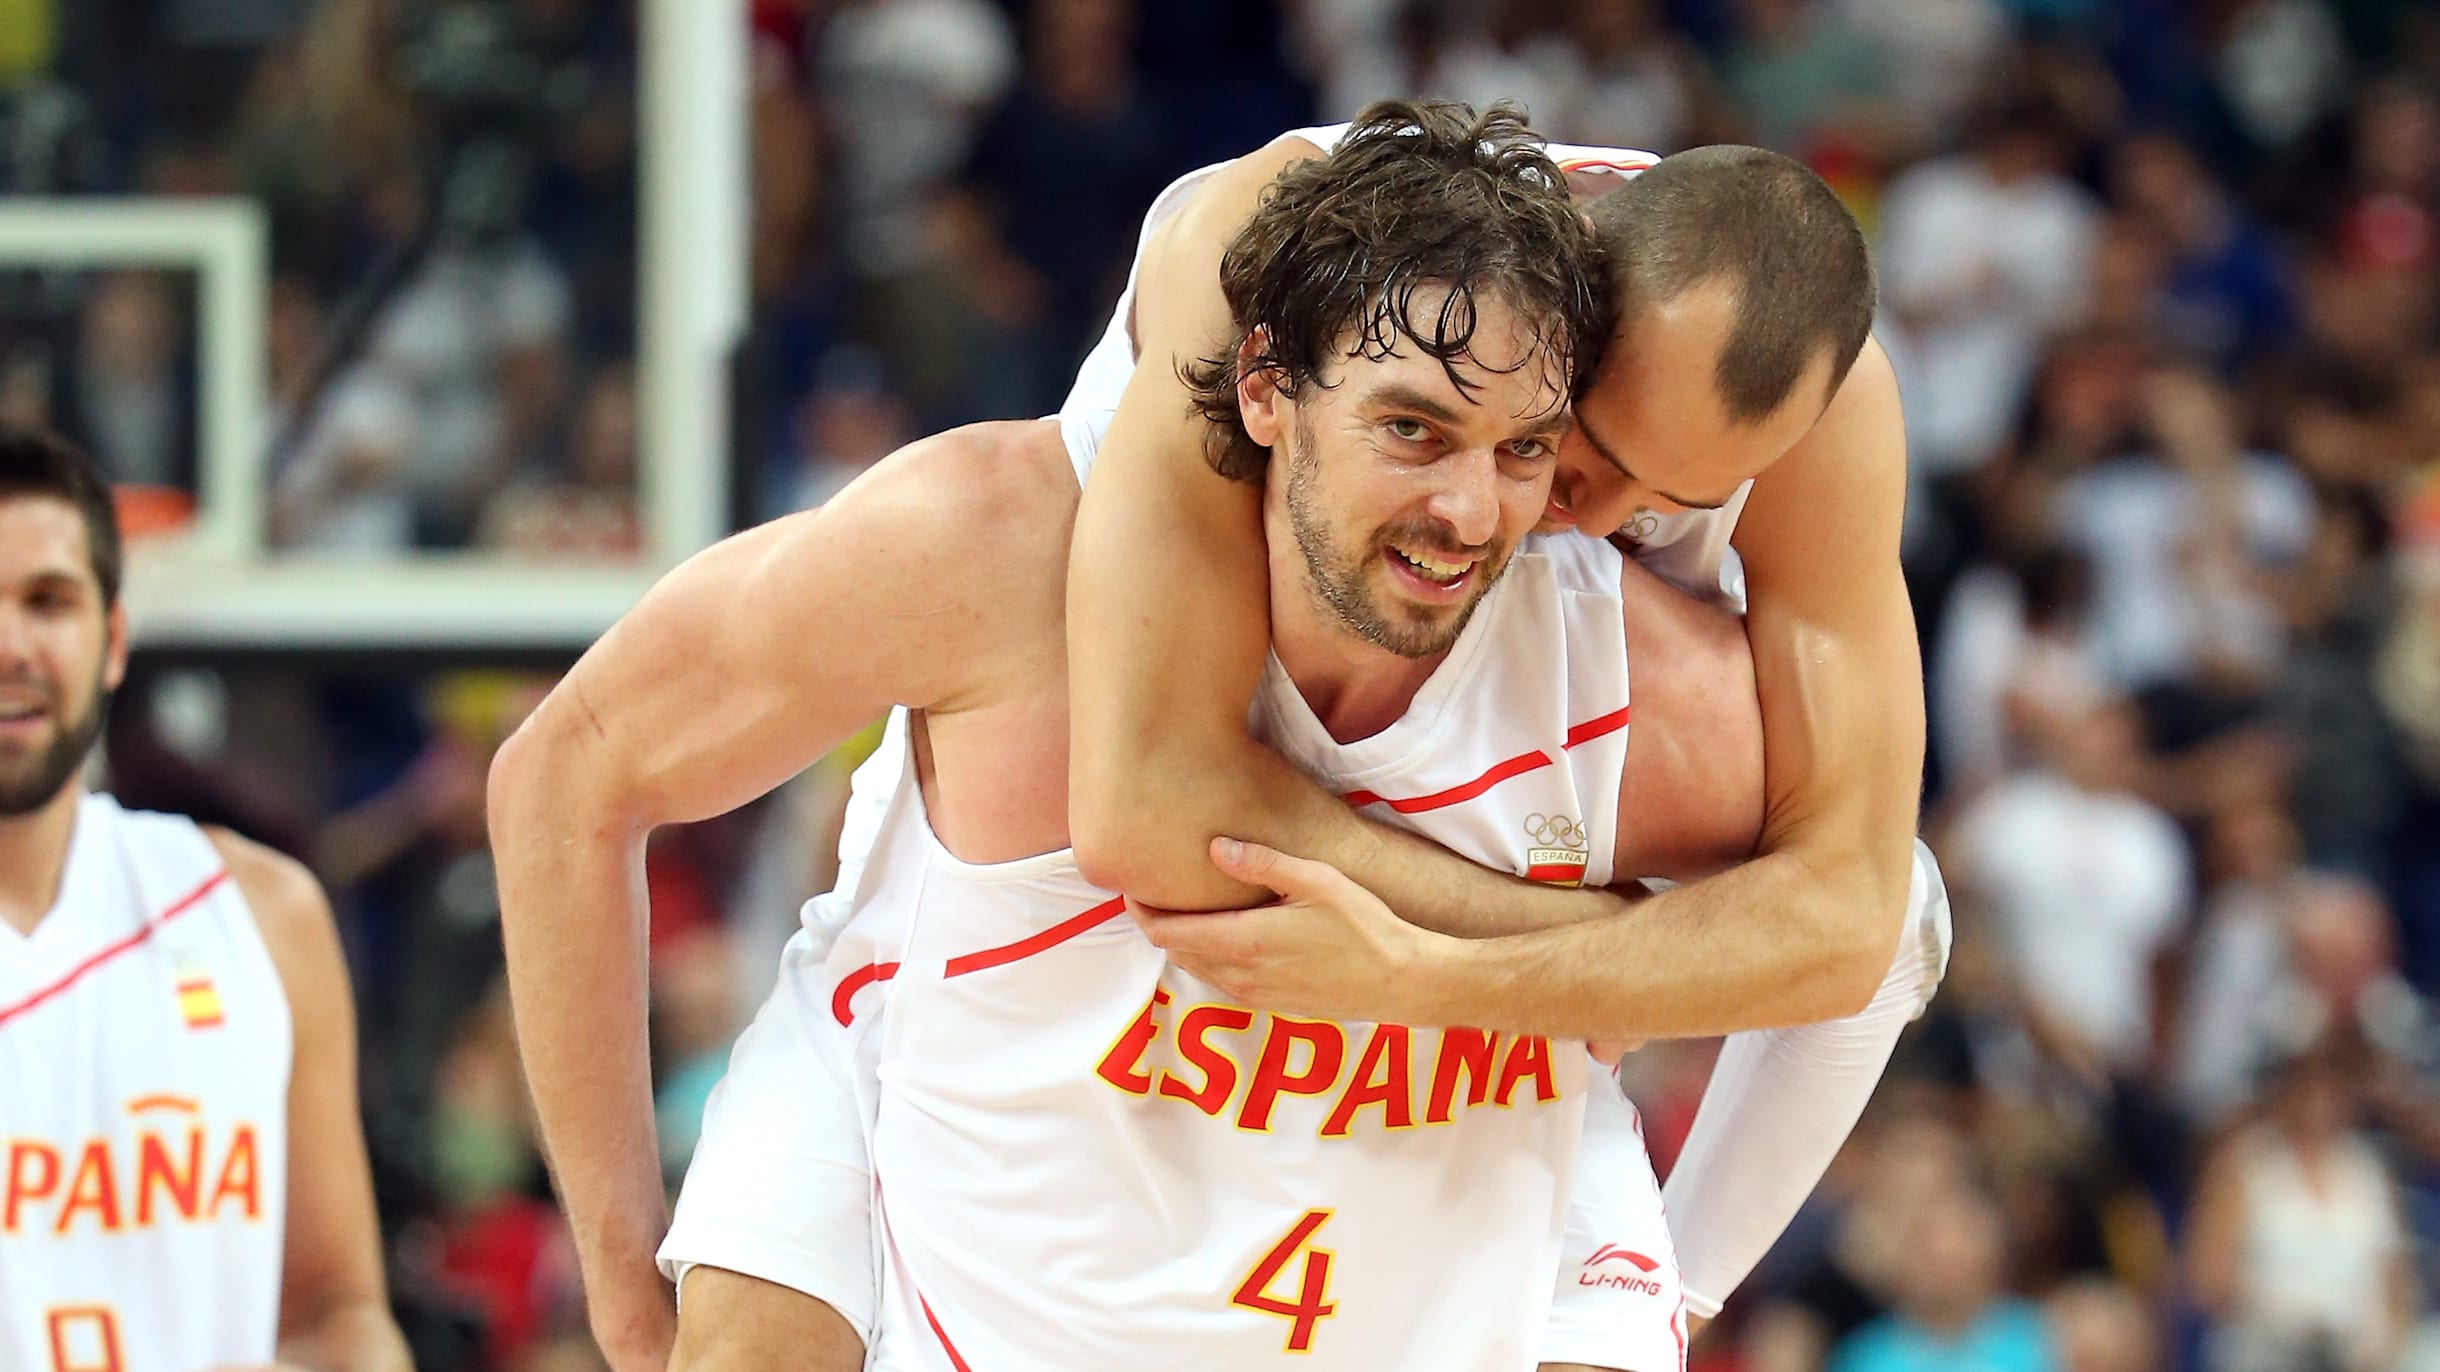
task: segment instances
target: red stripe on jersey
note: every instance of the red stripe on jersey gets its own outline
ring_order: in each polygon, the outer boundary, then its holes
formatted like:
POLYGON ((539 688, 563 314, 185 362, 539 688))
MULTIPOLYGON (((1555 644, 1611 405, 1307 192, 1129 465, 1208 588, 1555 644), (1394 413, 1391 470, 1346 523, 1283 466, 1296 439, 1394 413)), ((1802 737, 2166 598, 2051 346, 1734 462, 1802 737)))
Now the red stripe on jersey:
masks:
POLYGON ((1067 920, 1018 941, 950 959, 944 967, 944 977, 956 977, 1000 966, 1049 950, 1102 924, 1124 912, 1124 896, 1102 902, 1067 920))
POLYGON ((1369 791, 1348 792, 1342 799, 1353 808, 1381 802, 1400 814, 1414 814, 1446 807, 1473 799, 1505 780, 1553 765, 1553 760, 1546 752, 1537 750, 1504 760, 1470 782, 1425 796, 1403 799, 1388 798, 1369 791))
MULTIPOLYGON (((1348 791, 1341 799, 1355 809, 1372 804, 1384 804, 1400 814, 1420 813, 1471 800, 1507 779, 1553 765, 1553 759, 1545 751, 1538 750, 1503 760, 1472 781, 1438 792, 1415 798, 1389 798, 1368 790, 1348 791)), ((1627 726, 1630 710, 1624 707, 1569 728, 1562 747, 1569 749, 1627 726)))
POLYGON ((948 1336, 926 1299, 917 1291, 919 1305, 932 1332, 957 1372, 973 1372, 948 1336))
POLYGON ((854 1016, 851 1000, 856 993, 868 985, 894 978, 901 964, 895 961, 868 965, 849 974, 841 980, 833 995, 831 1008, 835 1018, 842 1027, 852 1024, 854 1016))
POLYGON ((12 1004, 0 1008, 1 1026, 67 990, 95 969, 149 940, 161 927, 198 905, 230 876, 225 868, 214 873, 131 934, 95 952, 47 986, 12 1004))
POLYGON ((1621 707, 1619 710, 1573 726, 1566 735, 1564 748, 1571 749, 1581 744, 1617 731, 1629 723, 1630 707, 1621 707))

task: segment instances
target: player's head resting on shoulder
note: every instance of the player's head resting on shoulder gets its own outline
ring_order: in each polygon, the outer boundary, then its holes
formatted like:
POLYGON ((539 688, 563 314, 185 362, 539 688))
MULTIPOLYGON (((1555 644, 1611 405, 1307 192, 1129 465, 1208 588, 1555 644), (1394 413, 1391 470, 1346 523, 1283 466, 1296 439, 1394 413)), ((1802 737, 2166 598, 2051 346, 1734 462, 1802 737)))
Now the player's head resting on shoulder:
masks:
POLYGON ((1554 498, 1589 532, 1610 533, 1636 511, 1718 506, 1795 445, 1827 409, 1868 340, 1877 302, 1875 275, 1862 231, 1835 191, 1799 161, 1759 148, 1717 145, 1674 154, 1584 206, 1600 245, 1615 323, 1589 385, 1580 389, 1554 498))
POLYGON ((0 425, 0 820, 40 809, 70 783, 100 731, 109 692, 118 685, 125 671, 125 626, 118 602, 122 564, 121 538, 107 485, 84 454, 53 436, 0 425))

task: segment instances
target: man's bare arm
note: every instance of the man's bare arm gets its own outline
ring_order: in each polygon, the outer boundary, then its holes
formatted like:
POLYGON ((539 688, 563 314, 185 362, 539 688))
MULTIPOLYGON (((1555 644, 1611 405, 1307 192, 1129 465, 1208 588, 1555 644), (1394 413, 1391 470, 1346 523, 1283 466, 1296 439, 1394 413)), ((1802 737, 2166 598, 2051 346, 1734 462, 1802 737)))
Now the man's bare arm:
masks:
POLYGON ((1920 656, 1897 555, 1904 486, 1903 432, 1895 383, 1879 347, 1869 345, 1824 418, 1800 445, 1756 483, 1738 530, 1750 601, 1747 623, 1760 697, 1767 806, 1759 858, 1641 903, 1632 916, 1443 949, 1423 1006, 1402 1007, 1417 1022, 1455 1022, 1589 1038, 1692 1036, 1844 1018, 1866 1006, 1889 967, 1906 909, 1924 741, 1920 656))
POLYGON ((225 831, 209 833, 253 913, 289 1003, 294 1043, 288 1094, 288 1178, 279 1329, 280 1366, 327 1372, 408 1372, 412 1362, 402 1336, 390 1315, 357 1088, 357 1041, 350 983, 327 901, 314 877, 295 861, 225 831))
POLYGON ((1132 323, 1140 360, 1105 438, 1078 511, 1070 565, 1068 613, 1072 712, 1070 828, 1079 866, 1089 881, 1171 910, 1229 908, 1262 900, 1266 893, 1225 877, 1206 857, 1214 836, 1234 835, 1327 862, 1366 885, 1406 918, 1442 932, 1472 935, 1545 927, 1624 908, 1616 896, 1543 887, 1475 866, 1409 834, 1365 822, 1296 768, 1250 738, 1244 725, 1269 643, 1267 580, 1258 488, 1220 478, 1203 459, 1204 424, 1192 411, 1178 366, 1226 345, 1233 329, 1217 282, 1220 256, 1277 172, 1319 150, 1287 137, 1215 174, 1146 246, 1132 323))
POLYGON ((717 815, 773 789, 893 704, 948 704, 994 649, 990 627, 1010 602, 1005 572, 976 550, 994 521, 1060 538, 1066 492, 1047 485, 1038 471, 1001 464, 983 426, 915 444, 884 462, 824 507, 728 539, 672 572, 583 658, 501 751, 491 771, 490 816, 519 1046, 584 1271, 595 1334, 618 1367, 660 1367, 674 1331, 671 1297, 652 1260, 668 1221, 652 1122, 646 1031, 644 843, 653 827, 717 815))

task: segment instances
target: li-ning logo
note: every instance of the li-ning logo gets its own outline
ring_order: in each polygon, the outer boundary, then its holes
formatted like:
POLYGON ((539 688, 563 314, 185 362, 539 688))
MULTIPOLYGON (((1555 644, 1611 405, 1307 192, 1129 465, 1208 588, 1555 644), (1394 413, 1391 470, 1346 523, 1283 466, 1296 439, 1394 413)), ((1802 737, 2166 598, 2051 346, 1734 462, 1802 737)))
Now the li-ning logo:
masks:
POLYGON ((1537 882, 1573 887, 1581 885, 1587 865, 1588 840, 1583 827, 1570 817, 1535 813, 1525 817, 1524 831, 1531 845, 1527 851, 1526 877, 1537 882))
POLYGON ((1657 1296, 1663 1294, 1663 1284, 1651 1275, 1659 1270, 1661 1263, 1657 1260, 1636 1252, 1605 1243, 1585 1261, 1579 1276, 1579 1286, 1622 1290, 1633 1293, 1657 1296), (1606 1271, 1596 1270, 1609 1263, 1621 1263, 1632 1271, 1606 1271))

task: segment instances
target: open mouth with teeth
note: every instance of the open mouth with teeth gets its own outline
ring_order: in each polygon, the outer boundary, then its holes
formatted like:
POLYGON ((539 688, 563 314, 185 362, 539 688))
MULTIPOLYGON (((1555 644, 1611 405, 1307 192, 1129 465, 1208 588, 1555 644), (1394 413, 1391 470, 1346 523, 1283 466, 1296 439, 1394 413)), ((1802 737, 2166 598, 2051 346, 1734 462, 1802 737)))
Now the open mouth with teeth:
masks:
POLYGON ((1456 561, 1392 545, 1385 550, 1385 560, 1406 585, 1426 599, 1445 600, 1462 593, 1474 578, 1479 560, 1456 561))

